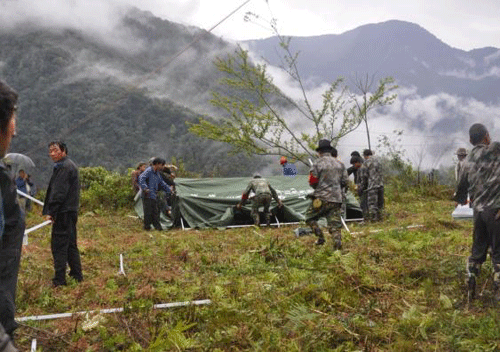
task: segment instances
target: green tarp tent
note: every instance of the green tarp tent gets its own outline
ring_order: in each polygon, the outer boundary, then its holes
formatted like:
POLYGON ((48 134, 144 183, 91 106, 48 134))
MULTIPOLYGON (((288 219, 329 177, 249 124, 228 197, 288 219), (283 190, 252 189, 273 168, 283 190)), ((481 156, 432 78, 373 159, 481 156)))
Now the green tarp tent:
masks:
MULTIPOLYGON (((235 207, 240 200, 243 192, 251 179, 250 177, 239 177, 237 178, 230 178, 176 179, 176 195, 173 200, 172 209, 172 220, 162 214, 162 223, 163 227, 178 226, 195 228, 222 227, 245 225, 249 225, 253 223, 250 213, 251 203, 249 202, 239 211, 235 207)), ((311 201, 306 196, 313 190, 308 186, 308 175, 298 175, 294 177, 276 176, 265 177, 276 190, 285 207, 279 209, 275 201, 270 205, 273 215, 271 223, 291 223, 303 221, 305 213, 311 201)), ((346 219, 362 219, 362 213, 358 202, 352 194, 348 194, 346 215, 346 219)), ((142 219, 143 213, 141 198, 136 196, 135 210, 142 219)))

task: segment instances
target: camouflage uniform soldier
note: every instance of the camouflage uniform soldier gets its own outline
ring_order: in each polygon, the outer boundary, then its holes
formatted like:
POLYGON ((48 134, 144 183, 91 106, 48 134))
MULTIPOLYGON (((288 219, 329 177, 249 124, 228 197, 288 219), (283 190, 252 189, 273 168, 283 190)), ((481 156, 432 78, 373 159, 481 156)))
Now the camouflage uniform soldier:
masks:
POLYGON ((366 195, 368 214, 367 218, 372 221, 381 221, 381 212, 384 206, 384 191, 382 167, 378 159, 374 157, 372 151, 367 149, 362 152, 365 159, 364 163, 360 170, 361 171, 360 180, 361 180, 360 184, 362 192, 366 195))
POLYGON ((481 265, 486 259, 489 245, 492 249, 491 257, 494 271, 493 280, 494 296, 495 300, 500 301, 500 143, 496 142, 491 143, 490 136, 484 125, 480 124, 473 124, 469 131, 471 144, 474 146, 461 173, 455 199, 458 203, 467 204, 467 194, 469 194, 473 205, 474 213, 474 219, 473 240, 470 257, 468 259, 468 279, 469 293, 474 299, 476 279, 479 274, 481 265))
MULTIPOLYGON (((350 161, 352 167, 356 170, 355 174, 353 171, 354 178, 354 182, 356 186, 356 190, 359 197, 360 206, 363 214, 366 217, 368 217, 368 209, 367 205, 366 192, 364 192, 361 183, 362 175, 364 170, 362 167, 363 163, 363 159, 359 156, 353 155, 350 161)), ((349 170, 348 173, 349 175, 349 170)))
POLYGON ((334 249, 341 249, 342 244, 341 239, 341 210, 343 198, 343 194, 342 190, 347 184, 347 173, 344 165, 331 156, 332 147, 329 140, 320 140, 316 150, 319 154, 319 158, 315 161, 310 170, 309 183, 314 189, 312 196, 313 200, 305 215, 307 223, 318 238, 316 245, 323 245, 325 241, 323 234, 317 223, 318 218, 325 217, 327 221, 328 230, 332 237, 334 249))
POLYGON ((251 215, 254 220, 254 225, 259 226, 260 224, 259 207, 264 207, 264 212, 267 226, 271 225, 270 224, 270 219, 271 213, 268 211, 273 197, 277 201, 279 208, 283 205, 276 192, 274 189, 266 179, 262 178, 259 174, 255 174, 253 180, 252 179, 243 193, 241 202, 237 205, 237 209, 242 207, 248 199, 249 194, 253 191, 255 195, 252 200, 252 206, 251 215))

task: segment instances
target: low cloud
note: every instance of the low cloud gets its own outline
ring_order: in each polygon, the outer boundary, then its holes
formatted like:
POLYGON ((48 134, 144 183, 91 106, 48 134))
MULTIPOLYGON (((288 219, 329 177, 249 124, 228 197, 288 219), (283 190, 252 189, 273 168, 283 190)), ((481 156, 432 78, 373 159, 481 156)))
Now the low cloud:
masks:
POLYGON ((489 70, 483 73, 479 74, 473 71, 469 71, 464 69, 460 70, 456 70, 446 71, 439 72, 440 75, 460 78, 461 79, 467 79, 477 81, 485 79, 490 77, 499 78, 500 76, 500 66, 491 66, 489 70))
MULTIPOLYGON (((424 168, 435 168, 452 165, 456 160, 455 152, 460 147, 470 148, 468 130, 471 125, 478 122, 486 125, 494 140, 500 140, 500 105, 483 103, 472 98, 465 98, 443 93, 427 96, 418 95, 416 87, 399 87, 396 92, 398 96, 392 105, 373 110, 368 113, 369 128, 372 148, 378 150, 380 137, 385 136, 397 148, 403 151, 406 156, 414 165, 424 168), (395 131, 403 131, 402 135, 398 135, 395 131)), ((340 140, 338 145, 339 153, 344 161, 349 161, 350 152, 354 150, 360 151, 368 147, 366 130, 363 124, 358 129, 340 140)), ((283 92, 297 101, 303 101, 303 94, 298 84, 279 68, 268 66, 268 71, 274 82, 283 92)), ((306 92, 313 109, 320 108, 322 101, 322 93, 329 87, 326 83, 306 92)), ((304 128, 304 118, 296 112, 287 112, 286 116, 292 121, 293 128, 298 131, 304 128)), ((381 145, 378 153, 384 153, 384 149, 381 145)))

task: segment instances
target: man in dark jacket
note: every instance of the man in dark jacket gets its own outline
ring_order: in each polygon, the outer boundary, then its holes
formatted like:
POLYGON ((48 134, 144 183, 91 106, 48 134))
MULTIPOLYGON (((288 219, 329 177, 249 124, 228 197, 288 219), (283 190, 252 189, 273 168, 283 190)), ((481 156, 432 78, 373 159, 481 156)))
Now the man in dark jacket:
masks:
MULTIPOLYGON (((5 83, 0 80, 0 321, 8 335, 12 335, 18 324, 14 321, 16 288, 21 254, 21 250, 24 231, 25 226, 24 217, 17 200, 17 195, 16 186, 10 173, 7 169, 5 165, 1 160, 5 155, 9 148, 12 137, 15 135, 16 125, 16 113, 18 96, 16 92, 5 83)), ((4 338, 0 339, 4 343, 4 338)))
POLYGON ((47 219, 53 221, 51 244, 55 273, 52 281, 54 286, 66 285, 66 264, 70 269, 69 275, 79 282, 83 280, 81 264, 79 251, 77 245, 77 232, 76 228, 79 203, 79 181, 78 168, 67 156, 67 146, 62 142, 57 141, 49 143, 49 156, 55 162, 52 176, 47 190, 43 212, 47 219))

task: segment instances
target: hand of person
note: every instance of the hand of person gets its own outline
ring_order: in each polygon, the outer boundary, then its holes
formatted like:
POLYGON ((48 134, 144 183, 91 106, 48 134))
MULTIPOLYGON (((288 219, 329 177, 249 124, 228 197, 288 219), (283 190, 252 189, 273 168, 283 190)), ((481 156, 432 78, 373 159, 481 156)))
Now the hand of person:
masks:
POLYGON ((54 220, 53 217, 50 215, 45 215, 45 219, 52 222, 53 224, 54 220))
POLYGON ((236 208, 236 209, 240 210, 242 206, 241 203, 237 203, 236 208))
POLYGON ((281 208, 283 207, 283 204, 281 200, 279 200, 278 203, 278 207, 281 208))
POLYGON ((143 191, 145 194, 149 194, 150 192, 151 191, 147 188, 143 189, 143 191))

